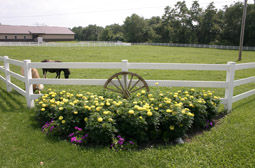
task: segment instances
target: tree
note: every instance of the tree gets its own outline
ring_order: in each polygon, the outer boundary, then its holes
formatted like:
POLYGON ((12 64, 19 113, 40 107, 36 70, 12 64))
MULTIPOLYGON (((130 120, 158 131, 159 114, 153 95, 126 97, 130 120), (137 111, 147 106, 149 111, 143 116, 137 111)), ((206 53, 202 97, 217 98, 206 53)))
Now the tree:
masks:
POLYGON ((221 29, 218 22, 219 21, 217 17, 217 10, 215 7, 213 2, 211 2, 206 9, 202 17, 201 22, 199 41, 200 43, 205 44, 215 44, 220 38, 221 29))
POLYGON ((146 27, 147 26, 146 22, 144 18, 139 16, 135 14, 132 14, 132 16, 125 19, 123 27, 124 31, 124 36, 127 42, 142 42, 147 41, 146 36, 145 36, 148 30, 146 27))
POLYGON ((104 30, 103 29, 102 33, 100 37, 100 40, 105 41, 124 41, 123 27, 118 24, 111 24, 113 25, 106 26, 104 30))
POLYGON ((85 40, 91 41, 95 41, 99 40, 101 32, 103 31, 103 27, 102 27, 95 25, 90 25, 88 26, 84 28, 83 27, 82 34, 82 39, 85 40))

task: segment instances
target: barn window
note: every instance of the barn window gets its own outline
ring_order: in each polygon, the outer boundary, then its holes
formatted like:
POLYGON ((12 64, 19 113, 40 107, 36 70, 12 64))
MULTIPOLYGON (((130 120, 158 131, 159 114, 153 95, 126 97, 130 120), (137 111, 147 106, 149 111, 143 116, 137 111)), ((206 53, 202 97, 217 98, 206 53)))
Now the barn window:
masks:
POLYGON ((5 36, 6 41, 8 38, 8 36, 5 36))
POLYGON ((17 36, 15 36, 15 39, 17 39, 17 36))
POLYGON ((24 39, 26 39, 26 36, 24 36, 24 39))

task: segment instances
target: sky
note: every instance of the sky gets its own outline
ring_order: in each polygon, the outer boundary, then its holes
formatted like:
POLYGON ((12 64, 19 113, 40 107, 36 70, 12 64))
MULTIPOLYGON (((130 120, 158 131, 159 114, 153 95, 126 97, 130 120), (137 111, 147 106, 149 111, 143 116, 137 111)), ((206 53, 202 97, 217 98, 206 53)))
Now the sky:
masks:
MULTIPOLYGON (((164 9, 167 5, 173 8, 178 0, 88 0, 19 0, 0 0, 0 23, 3 25, 25 25, 34 26, 39 25, 56 26, 67 27, 71 28, 77 26, 85 27, 91 24, 104 27, 107 25, 116 24, 122 25, 127 17, 135 13, 141 17, 148 19, 154 16, 162 16, 164 13, 164 9)), ((229 5, 239 1, 243 3, 243 0, 198 0, 199 4, 205 9, 210 2, 214 2, 217 9, 222 9, 225 5, 229 5)), ((186 0, 187 5, 189 8, 194 0, 186 0)), ((248 0, 248 3, 254 3, 254 0, 248 0)))

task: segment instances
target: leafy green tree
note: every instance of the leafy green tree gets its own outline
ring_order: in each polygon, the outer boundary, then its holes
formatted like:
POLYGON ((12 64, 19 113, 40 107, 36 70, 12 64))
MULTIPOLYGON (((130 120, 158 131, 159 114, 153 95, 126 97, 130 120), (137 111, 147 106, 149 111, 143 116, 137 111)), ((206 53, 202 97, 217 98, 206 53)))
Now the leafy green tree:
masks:
POLYGON ((219 21, 217 17, 217 10, 215 7, 213 2, 211 2, 208 6, 203 14, 200 25, 201 25, 200 30, 199 42, 203 44, 215 44, 220 38, 221 28, 218 23, 219 21))
POLYGON ((127 42, 142 42, 147 41, 146 36, 146 34, 148 30, 146 27, 147 26, 146 22, 144 18, 139 16, 136 14, 132 14, 132 16, 125 19, 123 27, 124 31, 124 36, 127 42))
POLYGON ((118 24, 114 24, 112 25, 106 26, 104 30, 103 29, 102 33, 100 37, 100 40, 105 41, 124 41, 123 27, 118 24))
POLYGON ((84 28, 83 27, 82 34, 82 38, 83 40, 94 41, 98 41, 101 33, 103 31, 103 27, 102 27, 95 25, 90 25, 88 26, 84 28))

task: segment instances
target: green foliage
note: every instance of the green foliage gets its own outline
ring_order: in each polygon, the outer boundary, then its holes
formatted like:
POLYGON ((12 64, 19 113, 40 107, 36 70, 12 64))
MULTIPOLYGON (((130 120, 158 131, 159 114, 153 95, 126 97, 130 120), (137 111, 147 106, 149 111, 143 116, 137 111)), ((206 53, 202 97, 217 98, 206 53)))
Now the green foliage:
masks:
MULTIPOLYGON (((72 31, 75 32, 75 40, 92 40, 115 41, 138 42, 154 42, 194 44, 206 44, 229 45, 239 45, 240 31, 243 8, 243 3, 239 2, 224 7, 224 9, 216 9, 212 1, 205 9, 201 8, 199 2, 194 0, 190 8, 188 8, 185 1, 178 1, 174 7, 166 6, 164 9, 164 13, 161 18, 153 16, 149 19, 145 19, 136 14, 126 17, 123 25, 114 24, 106 26, 105 28, 94 25, 90 25, 86 27, 81 27, 81 26, 72 28, 72 31)), ((255 46, 254 35, 255 23, 254 19, 255 15, 255 4, 248 4, 244 40, 244 46, 255 46)))
POLYGON ((219 102, 218 97, 214 96, 212 92, 198 92, 192 89, 190 91, 180 90, 174 93, 164 92, 159 91, 148 93, 144 90, 134 95, 129 99, 124 99, 110 92, 104 91, 99 95, 89 92, 75 93, 63 90, 58 92, 53 91, 49 89, 47 94, 36 100, 36 117, 40 124, 45 123, 43 127, 43 132, 54 134, 60 136, 65 137, 74 131, 74 128, 80 128, 85 130, 88 134, 88 141, 97 144, 109 144, 118 133, 128 139, 134 139, 138 142, 147 142, 151 140, 162 140, 166 142, 184 136, 191 127, 197 127, 204 128, 207 121, 211 121, 213 117, 217 114, 217 109, 219 102))

